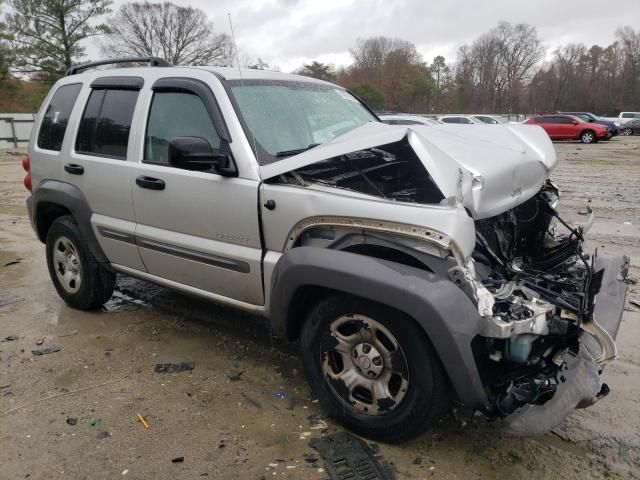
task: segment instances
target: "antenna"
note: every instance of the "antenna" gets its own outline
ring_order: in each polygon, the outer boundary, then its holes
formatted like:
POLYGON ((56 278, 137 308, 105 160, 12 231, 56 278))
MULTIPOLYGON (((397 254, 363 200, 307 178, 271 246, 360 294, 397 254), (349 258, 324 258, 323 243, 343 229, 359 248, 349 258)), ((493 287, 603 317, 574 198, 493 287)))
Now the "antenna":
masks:
MULTIPOLYGON (((232 39, 234 49, 238 68, 238 71, 242 87, 245 87, 244 80, 243 81, 242 71, 239 59, 238 51, 236 42, 232 22, 231 15, 228 11, 228 17, 232 39)), ((255 135, 251 131, 251 135, 253 142, 254 152, 256 156, 256 160, 258 161, 258 164, 260 164, 259 154, 256 141, 255 135)))

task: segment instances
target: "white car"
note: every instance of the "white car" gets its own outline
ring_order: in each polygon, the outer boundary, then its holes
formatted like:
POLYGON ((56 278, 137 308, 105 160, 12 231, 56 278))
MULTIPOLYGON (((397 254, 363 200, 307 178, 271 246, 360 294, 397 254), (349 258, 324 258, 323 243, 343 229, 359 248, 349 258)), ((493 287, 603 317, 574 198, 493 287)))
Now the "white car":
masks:
POLYGON ((480 114, 471 116, 476 119, 483 123, 490 124, 504 124, 509 123, 509 119, 505 116, 491 115, 480 114))
POLYGON ((451 124, 465 124, 469 125, 476 124, 486 124, 470 115, 447 115, 445 116, 438 117, 438 120, 444 123, 451 124))
POLYGON ((379 115, 380 120, 387 124, 392 125, 427 125, 432 126, 442 124, 439 120, 433 118, 416 115, 406 114, 398 114, 394 115, 379 115))

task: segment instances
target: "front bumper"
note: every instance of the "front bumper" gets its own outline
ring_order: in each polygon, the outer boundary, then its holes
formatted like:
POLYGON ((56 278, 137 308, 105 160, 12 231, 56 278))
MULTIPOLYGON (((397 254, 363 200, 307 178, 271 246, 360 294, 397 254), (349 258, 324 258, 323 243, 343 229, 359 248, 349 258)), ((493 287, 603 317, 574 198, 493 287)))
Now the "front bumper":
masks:
POLYGON ((629 267, 629 258, 625 256, 598 255, 594 261, 594 270, 596 274, 602 270, 602 279, 600 288, 595 297, 593 320, 585 326, 580 339, 580 352, 576 355, 566 353, 563 357, 565 364, 562 374, 562 381, 552 398, 542 405, 526 405, 502 420, 503 426, 508 432, 518 435, 539 435, 549 431, 561 422, 576 409, 590 406, 608 393, 609 389, 601 380, 600 375, 606 362, 616 357, 617 353, 614 341, 619 330, 627 292, 626 279, 629 267))

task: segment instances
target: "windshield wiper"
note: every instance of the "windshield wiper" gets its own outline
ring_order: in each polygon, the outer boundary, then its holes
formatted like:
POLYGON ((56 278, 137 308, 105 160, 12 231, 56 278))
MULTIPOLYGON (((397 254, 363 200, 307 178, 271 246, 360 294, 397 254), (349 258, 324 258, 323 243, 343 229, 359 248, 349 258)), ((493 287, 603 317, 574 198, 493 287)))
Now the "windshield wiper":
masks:
POLYGON ((275 153, 275 157, 279 158, 284 157, 296 155, 304 152, 321 144, 317 143, 314 143, 305 147, 297 149, 282 151, 275 153))

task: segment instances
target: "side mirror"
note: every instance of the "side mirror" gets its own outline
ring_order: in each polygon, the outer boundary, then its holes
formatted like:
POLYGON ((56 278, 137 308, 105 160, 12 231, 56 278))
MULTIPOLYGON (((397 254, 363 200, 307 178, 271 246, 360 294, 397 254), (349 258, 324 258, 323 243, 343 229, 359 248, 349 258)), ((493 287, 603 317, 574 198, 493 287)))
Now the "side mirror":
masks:
POLYGON ((574 120, 572 120, 571 123, 573 125, 578 125, 579 123, 578 121, 574 120))
POLYGON ((170 166, 177 168, 194 171, 201 171, 212 170, 221 175, 228 176, 234 176, 238 174, 230 154, 224 153, 214 152, 209 143, 206 139, 199 137, 175 137, 169 142, 168 153, 168 162, 170 166))
POLYGON ((591 123, 593 123, 595 121, 591 118, 589 118, 588 122, 591 123))

